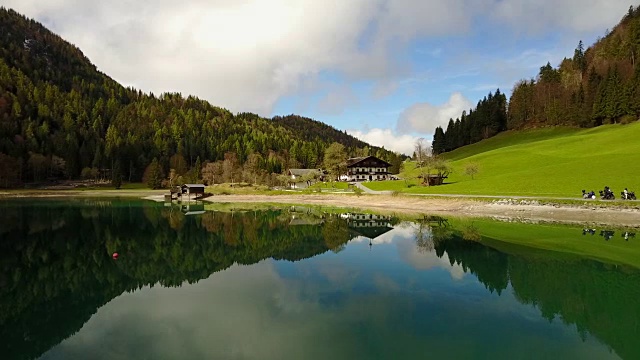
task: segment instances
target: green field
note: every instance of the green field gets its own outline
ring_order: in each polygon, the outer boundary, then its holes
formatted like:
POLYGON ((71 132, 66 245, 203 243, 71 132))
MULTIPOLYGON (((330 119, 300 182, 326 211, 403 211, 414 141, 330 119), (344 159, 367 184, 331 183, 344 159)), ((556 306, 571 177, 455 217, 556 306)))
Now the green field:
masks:
POLYGON ((563 128, 549 128, 521 131, 508 131, 486 140, 456 150, 444 155, 450 161, 453 171, 442 186, 425 187, 420 185, 414 161, 405 163, 405 169, 399 176, 407 180, 379 182, 369 182, 364 184, 374 190, 392 190, 409 193, 517 196, 554 197, 580 197, 582 189, 598 191, 606 185, 611 187, 617 198, 625 187, 633 191, 640 190, 640 121, 626 125, 607 125, 589 129, 563 128), (478 164, 479 172, 472 178, 465 174, 465 166, 470 163, 478 164))
POLYGON ((486 219, 457 219, 453 218, 449 220, 450 226, 460 231, 470 227, 481 236, 481 242, 504 252, 515 254, 520 252, 525 253, 529 256, 536 253, 534 249, 539 249, 542 256, 547 257, 553 254, 558 257, 566 257, 574 254, 580 258, 589 258, 614 264, 622 264, 640 268, 640 244, 634 238, 628 242, 624 240, 623 236, 625 229, 609 228, 616 233, 610 241, 606 241, 598 233, 601 229, 594 235, 589 234, 583 235, 581 229, 573 225, 551 224, 535 224, 502 222, 486 219))

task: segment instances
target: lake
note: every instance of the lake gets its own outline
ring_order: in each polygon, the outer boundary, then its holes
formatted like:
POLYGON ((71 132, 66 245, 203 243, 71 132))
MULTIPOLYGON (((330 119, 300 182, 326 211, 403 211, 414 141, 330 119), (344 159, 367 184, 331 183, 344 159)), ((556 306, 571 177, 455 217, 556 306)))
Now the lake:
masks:
POLYGON ((611 260, 528 247, 507 241, 531 234, 543 244, 549 238, 633 255, 640 241, 631 230, 590 228, 557 224, 525 224, 491 220, 465 220, 423 216, 413 219, 310 207, 273 208, 238 204, 173 206, 140 200, 90 200, 17 199, 0 201, 0 351, 3 359, 334 359, 491 358, 640 359, 640 272, 635 263, 611 260))

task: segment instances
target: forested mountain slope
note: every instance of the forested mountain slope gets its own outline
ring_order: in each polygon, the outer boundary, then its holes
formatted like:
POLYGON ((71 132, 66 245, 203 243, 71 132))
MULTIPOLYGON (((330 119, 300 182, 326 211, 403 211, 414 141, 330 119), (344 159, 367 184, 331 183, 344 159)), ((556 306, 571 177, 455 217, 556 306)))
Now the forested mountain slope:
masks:
POLYGON ((640 116, 640 26, 640 7, 631 6, 618 25, 608 32, 593 45, 585 50, 580 40, 572 57, 566 58, 555 68, 549 63, 541 67, 535 79, 522 80, 515 84, 507 106, 501 109, 499 117, 491 112, 486 112, 485 100, 478 104, 478 108, 468 114, 464 112, 459 119, 450 121, 446 131, 439 127, 435 130, 433 149, 435 153, 447 152, 460 147, 471 144, 495 135, 501 131, 551 126, 596 127, 604 124, 627 123, 638 120, 640 116), (477 113, 481 107, 485 114, 477 113), (508 121, 504 123, 498 121, 504 118, 508 121))
POLYGON ((192 178, 197 176, 202 168, 195 164, 218 163, 221 170, 226 159, 226 174, 236 179, 245 177, 265 182, 290 167, 312 168, 321 166, 325 150, 333 141, 344 144, 349 156, 369 151, 391 162, 396 155, 386 150, 371 146, 341 131, 313 120, 296 116, 269 119, 248 113, 233 114, 227 110, 191 96, 185 97, 180 94, 146 94, 131 88, 125 88, 98 70, 78 49, 36 22, 8 9, 0 8, 0 186, 12 186, 45 179, 78 178, 81 174, 118 173, 126 180, 139 181, 154 158, 166 175, 171 167, 183 174, 192 169, 192 178))

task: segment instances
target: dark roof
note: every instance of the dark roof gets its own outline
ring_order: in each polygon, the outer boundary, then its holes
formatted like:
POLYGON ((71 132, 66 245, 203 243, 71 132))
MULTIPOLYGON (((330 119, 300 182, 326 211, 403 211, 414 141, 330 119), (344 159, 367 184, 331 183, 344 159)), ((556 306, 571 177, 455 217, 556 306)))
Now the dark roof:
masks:
POLYGON ((347 163, 347 167, 351 167, 361 162, 372 158, 379 162, 386 164, 389 167, 393 166, 389 163, 374 156, 368 156, 366 157, 356 157, 348 159, 346 163, 347 163))
POLYGON ((382 226, 380 227, 360 227, 356 228, 354 227, 350 227, 351 232, 356 235, 365 237, 373 240, 374 239, 388 232, 393 229, 392 227, 382 226))
POLYGON ((289 173, 292 175, 297 176, 303 176, 309 173, 311 173, 315 172, 319 174, 321 174, 321 170, 317 169, 289 169, 289 173))

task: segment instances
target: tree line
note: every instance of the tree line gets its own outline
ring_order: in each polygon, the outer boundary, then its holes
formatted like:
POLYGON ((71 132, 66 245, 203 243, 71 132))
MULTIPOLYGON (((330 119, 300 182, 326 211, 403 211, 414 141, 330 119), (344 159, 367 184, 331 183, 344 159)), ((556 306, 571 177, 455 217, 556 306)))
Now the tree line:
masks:
POLYGON ((446 131, 437 126, 433 137, 432 151, 435 155, 450 151, 466 145, 472 144, 495 135, 498 133, 507 129, 507 102, 506 97, 498 88, 494 94, 490 93, 483 99, 479 101, 475 109, 470 109, 469 112, 463 111, 461 117, 454 120, 450 118, 446 131))
POLYGON ((459 119, 450 121, 446 131, 439 127, 435 129, 433 140, 433 152, 437 154, 450 151, 462 146, 474 143, 503 131, 546 126, 571 126, 588 128, 605 124, 626 123, 638 120, 640 116, 640 67, 637 63, 640 52, 640 7, 631 6, 618 25, 611 31, 607 30, 604 37, 599 38, 595 44, 585 50, 583 42, 579 42, 571 58, 564 58, 557 68, 548 63, 541 67, 535 78, 521 80, 514 85, 508 103, 496 99, 498 92, 478 103, 475 111, 464 112, 459 119), (490 97, 494 104, 489 106, 490 97))

